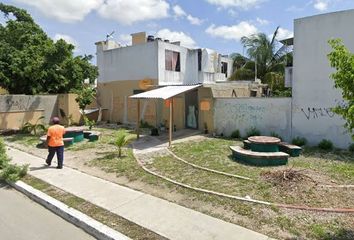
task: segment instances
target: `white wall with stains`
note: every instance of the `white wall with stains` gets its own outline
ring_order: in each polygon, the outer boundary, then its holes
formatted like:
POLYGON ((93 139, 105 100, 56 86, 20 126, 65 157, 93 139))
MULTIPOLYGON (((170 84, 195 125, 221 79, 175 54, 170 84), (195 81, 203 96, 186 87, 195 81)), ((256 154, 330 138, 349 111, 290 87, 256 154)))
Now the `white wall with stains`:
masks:
POLYGON ((292 120, 293 132, 293 137, 300 136, 305 136, 310 144, 315 145, 323 139, 330 139, 336 147, 345 148, 352 142, 350 137, 343 127, 345 122, 337 115, 332 112, 331 108, 339 104, 344 104, 342 99, 340 90, 334 88, 334 81, 329 78, 333 70, 330 66, 327 56, 331 49, 327 40, 334 38, 341 38, 346 46, 352 52, 354 52, 354 30, 353 26, 354 20, 354 10, 345 11, 313 16, 295 20, 294 33, 294 51, 293 84, 292 120))
POLYGON ((291 98, 216 98, 214 101, 214 124, 217 134, 223 133, 226 136, 230 136, 233 131, 237 129, 240 130, 241 135, 244 136, 249 128, 254 127, 261 131, 261 135, 268 135, 272 132, 274 132, 281 136, 284 140, 289 141, 291 134, 291 98))

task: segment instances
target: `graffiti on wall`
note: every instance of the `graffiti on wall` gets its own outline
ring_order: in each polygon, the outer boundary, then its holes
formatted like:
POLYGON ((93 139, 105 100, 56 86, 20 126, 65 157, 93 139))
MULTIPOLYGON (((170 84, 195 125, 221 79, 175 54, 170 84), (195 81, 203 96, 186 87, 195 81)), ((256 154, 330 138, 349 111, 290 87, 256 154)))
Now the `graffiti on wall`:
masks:
POLYGON ((6 102, 6 106, 7 110, 11 110, 9 109, 16 110, 27 110, 28 103, 28 99, 23 98, 19 98, 15 99, 8 98, 4 101, 6 102))
POLYGON ((333 118, 335 114, 331 109, 332 108, 320 108, 308 107, 307 109, 301 108, 301 112, 303 113, 307 120, 313 119, 326 118, 326 117, 333 118))
MULTIPOLYGON (((335 115, 335 113, 333 112, 331 107, 324 107, 320 108, 312 107, 309 107, 305 108, 301 108, 301 112, 303 113, 307 120, 323 118, 333 118, 335 115)), ((347 103, 345 101, 341 100, 335 99, 335 105, 338 106, 343 107, 347 107, 347 103)))

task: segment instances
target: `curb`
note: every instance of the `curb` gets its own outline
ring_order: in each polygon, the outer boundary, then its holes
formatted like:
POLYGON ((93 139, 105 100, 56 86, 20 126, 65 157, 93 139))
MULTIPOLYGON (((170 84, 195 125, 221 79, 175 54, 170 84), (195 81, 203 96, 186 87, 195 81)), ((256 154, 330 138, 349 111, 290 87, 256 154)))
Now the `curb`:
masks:
POLYGON ((21 192, 31 199, 40 204, 69 222, 75 225, 94 237, 100 240, 129 240, 130 238, 115 230, 76 210, 53 198, 21 181, 18 181, 15 183, 8 182, 12 187, 21 192))

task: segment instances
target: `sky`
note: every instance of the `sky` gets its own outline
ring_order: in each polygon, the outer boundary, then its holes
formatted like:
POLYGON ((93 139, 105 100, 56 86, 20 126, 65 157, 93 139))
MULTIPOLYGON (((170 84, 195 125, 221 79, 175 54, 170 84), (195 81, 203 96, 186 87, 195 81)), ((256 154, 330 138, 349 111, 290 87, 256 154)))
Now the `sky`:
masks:
POLYGON ((76 46, 75 55, 91 54, 95 55, 96 49, 94 43, 98 41, 105 40, 107 35, 114 31, 113 39, 123 45, 131 44, 131 33, 145 31, 148 35, 152 35, 173 41, 181 41, 182 45, 192 48, 211 48, 222 54, 228 54, 236 52, 243 54, 245 50, 240 42, 240 37, 262 32, 271 36, 278 25, 280 26, 278 38, 283 39, 293 36, 293 20, 303 17, 354 8, 354 0, 4 0, 3 3, 26 9, 49 36, 56 40, 61 38, 76 46))

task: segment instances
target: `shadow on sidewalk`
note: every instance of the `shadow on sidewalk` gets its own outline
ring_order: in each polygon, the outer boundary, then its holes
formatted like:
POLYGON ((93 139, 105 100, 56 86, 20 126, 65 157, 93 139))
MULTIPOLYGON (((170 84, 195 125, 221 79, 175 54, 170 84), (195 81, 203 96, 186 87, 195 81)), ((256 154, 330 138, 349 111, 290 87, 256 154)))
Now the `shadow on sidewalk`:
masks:
POLYGON ((50 168, 54 168, 56 167, 46 165, 46 164, 41 165, 43 166, 37 167, 29 167, 29 170, 32 171, 41 170, 50 168))

